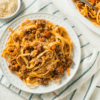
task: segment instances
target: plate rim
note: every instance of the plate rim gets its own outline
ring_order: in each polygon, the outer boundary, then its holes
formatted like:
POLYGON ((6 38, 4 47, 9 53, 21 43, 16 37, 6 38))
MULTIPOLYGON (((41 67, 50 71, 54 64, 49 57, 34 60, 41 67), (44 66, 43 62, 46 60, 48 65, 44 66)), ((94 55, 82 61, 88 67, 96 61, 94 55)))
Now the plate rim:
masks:
MULTIPOLYGON (((73 29, 69 24, 64 22, 64 20, 58 17, 51 14, 45 13, 40 13, 36 12, 38 13, 31 13, 23 15, 17 18, 10 23, 5 29, 2 34, 0 38, 0 42, 1 42, 1 38, 2 38, 4 33, 5 33, 6 30, 8 30, 8 27, 18 20, 18 19, 28 15, 39 14, 44 14, 45 16, 45 14, 50 16, 55 17, 63 21, 63 23, 65 23, 69 28, 70 26, 70 28, 76 36, 77 38, 77 42, 78 40, 80 50, 78 51, 80 51, 79 54, 79 60, 76 71, 73 75, 69 80, 69 81, 61 86, 57 87, 59 88, 53 89, 50 91, 46 92, 42 92, 42 94, 47 93, 49 93, 59 89, 63 87, 67 84, 72 80, 74 76, 77 72, 79 68, 81 57, 81 49, 80 42, 77 36, 75 31, 73 29)), ((31 93, 37 94, 41 94, 41 92, 38 93, 33 91, 34 92, 27 91, 23 89, 21 89, 11 82, 10 81, 9 79, 4 72, 2 68, 2 66, 0 63, 1 66, 0 67, 3 73, 9 82, 14 86, 21 90, 31 93)), ((1 54, 0 56, 1 58, 1 54)), ((45 19, 45 18, 44 17, 44 19, 45 19)), ((4 58, 3 57, 3 59, 4 59, 4 58)))
POLYGON ((71 0, 66 0, 66 3, 68 3, 70 8, 71 8, 76 17, 86 26, 91 30, 99 35, 100 35, 100 28, 97 24, 96 26, 92 23, 94 22, 92 22, 88 19, 83 16, 78 10, 78 9, 75 8, 75 4, 72 3, 75 3, 71 0))

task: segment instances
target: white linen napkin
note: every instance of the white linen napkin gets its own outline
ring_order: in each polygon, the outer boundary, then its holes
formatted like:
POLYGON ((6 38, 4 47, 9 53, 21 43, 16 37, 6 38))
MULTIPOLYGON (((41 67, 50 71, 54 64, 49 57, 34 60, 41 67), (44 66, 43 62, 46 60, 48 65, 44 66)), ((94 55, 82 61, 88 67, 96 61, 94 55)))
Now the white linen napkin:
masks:
POLYGON ((19 89, 15 87, 10 83, 8 81, 3 74, 1 70, 0 71, 0 83, 7 87, 9 89, 28 100, 36 100, 40 99, 45 100, 64 100, 64 98, 66 99, 65 100, 69 99, 72 100, 86 100, 87 95, 91 87, 92 82, 94 77, 94 74, 98 71, 100 67, 99 68, 100 63, 99 62, 100 56, 99 51, 92 47, 92 46, 84 37, 81 32, 82 31, 86 32, 85 27, 84 30, 79 28, 78 25, 83 25, 80 27, 84 27, 84 25, 80 23, 80 21, 78 19, 68 16, 63 15, 54 5, 50 0, 21 0, 22 3, 21 8, 18 14, 13 18, 5 20, 0 20, 0 36, 5 29, 13 20, 22 15, 29 14, 27 13, 39 12, 43 12, 51 14, 60 18, 65 21, 65 22, 70 24, 70 25, 75 31, 80 41, 81 47, 81 53, 82 51, 80 65, 78 70, 76 74, 72 80, 70 82, 60 89, 55 91, 51 93, 43 94, 34 94, 28 93, 19 89), (82 87, 81 87, 86 81, 89 85, 89 88, 87 84, 86 88, 87 87, 83 92, 81 89, 82 87), (78 93, 81 93, 81 95, 78 95, 78 93), (81 99, 77 99, 77 97, 79 98, 81 99), (66 97, 67 95, 67 98, 65 98, 66 97), (72 98, 75 97, 74 99, 72 98), (89 83, 88 81, 89 79, 89 83), (81 88, 79 88, 80 86, 81 88))

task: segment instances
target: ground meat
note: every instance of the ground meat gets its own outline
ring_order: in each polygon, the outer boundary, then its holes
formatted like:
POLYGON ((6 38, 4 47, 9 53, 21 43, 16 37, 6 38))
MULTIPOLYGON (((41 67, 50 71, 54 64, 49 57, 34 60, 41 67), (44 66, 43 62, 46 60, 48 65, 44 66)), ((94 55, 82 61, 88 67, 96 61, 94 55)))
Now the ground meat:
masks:
POLYGON ((40 34, 42 38, 43 37, 44 37, 48 39, 49 37, 50 39, 51 33, 49 31, 45 31, 45 32, 40 34))
POLYGON ((38 29, 36 27, 32 27, 26 30, 31 31, 38 29))
POLYGON ((49 84, 49 80, 47 79, 45 79, 42 84, 45 86, 49 84))
POLYGON ((61 61, 63 58, 63 53, 62 52, 58 52, 58 57, 61 61))
POLYGON ((43 44, 41 43, 35 43, 37 44, 33 44, 33 48, 39 51, 39 52, 43 51, 43 44))
POLYGON ((59 56, 57 57, 61 60, 62 60, 64 55, 63 54, 61 50, 61 45, 57 45, 55 50, 57 55, 59 56))
POLYGON ((15 65, 9 64, 8 68, 9 68, 12 73, 15 69, 14 66, 15 65))
POLYGON ((27 29, 24 29, 22 30, 25 35, 27 34, 27 29))
POLYGON ((45 55, 45 56, 48 60, 51 56, 51 52, 47 52, 45 55))
POLYGON ((24 74, 28 71, 27 70, 25 66, 22 66, 20 70, 21 73, 24 74))
POLYGON ((9 71, 14 72, 15 70, 15 69, 13 66, 8 68, 11 70, 9 71))
POLYGON ((36 32, 36 27, 30 27, 32 28, 24 29, 22 30, 24 34, 25 35, 29 34, 34 33, 36 32), (35 31, 33 31, 34 29, 35 31))
POLYGON ((28 35, 25 35, 24 39, 27 40, 28 40, 29 36, 28 38, 28 35))
POLYGON ((35 34, 36 32, 36 30, 32 30, 32 34, 35 34))
MULTIPOLYGON (((26 54, 31 52, 31 47, 28 47, 26 50, 24 47, 23 53, 25 53, 26 54)), ((28 57, 27 58, 28 60, 28 57)))
POLYGON ((49 79, 36 78, 37 82, 41 83, 40 84, 45 86, 49 84, 49 79))
POLYGON ((67 62, 68 67, 70 67, 72 65, 73 61, 72 59, 69 59, 67 62))
POLYGON ((11 72, 18 71, 19 71, 20 67, 20 66, 15 67, 15 64, 14 66, 11 62, 8 67, 9 68, 11 72))
POLYGON ((29 44, 27 42, 24 47, 24 50, 29 49, 29 44))
POLYGON ((46 42, 46 38, 42 37, 44 38, 40 38, 39 41, 44 42, 46 42))
POLYGON ((15 42, 20 41, 20 37, 18 36, 14 36, 13 39, 15 42))
POLYGON ((61 45, 56 45, 56 50, 55 50, 57 54, 61 51, 61 45))
POLYGON ((10 52, 14 52, 14 48, 8 48, 9 53, 10 52))
POLYGON ((36 24, 37 21, 35 20, 30 21, 34 24, 36 24))
POLYGON ((55 70, 59 73, 61 73, 61 67, 59 67, 55 70))
POLYGON ((19 71, 20 67, 17 63, 15 66, 14 66, 16 71, 19 71), (17 64, 17 68, 16 66, 17 64))
POLYGON ((23 76, 20 76, 20 79, 23 80, 23 76))
POLYGON ((56 79, 60 77, 59 76, 57 72, 53 72, 55 73, 54 76, 51 76, 56 79))
POLYGON ((56 69, 56 73, 59 75, 63 75, 64 74, 64 70, 61 66, 56 69))
POLYGON ((46 20, 42 19, 38 19, 36 23, 36 26, 39 27, 45 27, 46 24, 46 20))
POLYGON ((37 31, 36 33, 38 38, 42 37, 40 35, 40 31, 37 31))
POLYGON ((25 76, 20 76, 21 81, 22 80, 26 78, 25 76))
POLYGON ((33 34, 28 35, 28 34, 24 36, 24 39, 26 40, 33 41, 31 40, 35 38, 35 35, 33 34))
POLYGON ((54 71, 54 70, 53 66, 49 65, 45 68, 49 71, 54 71))
POLYGON ((17 63, 15 59, 13 62, 12 60, 12 64, 15 65, 17 63))
POLYGON ((10 61, 12 65, 14 65, 18 62, 16 62, 16 57, 15 57, 10 61))
POLYGON ((64 57, 61 59, 62 63, 65 63, 66 61, 66 59, 64 57))
POLYGON ((47 30, 49 30, 49 26, 46 25, 44 29, 45 30, 49 31, 47 30))
POLYGON ((16 61, 16 58, 18 57, 12 57, 14 58, 10 60, 12 61, 16 61))
POLYGON ((37 59, 35 62, 37 66, 39 64, 42 63, 42 59, 38 58, 40 59, 37 59))
POLYGON ((33 58, 30 56, 31 55, 27 56, 28 61, 29 61, 33 58))
POLYGON ((43 32, 44 30, 44 28, 40 27, 38 30, 38 31, 43 32))
POLYGON ((40 51, 42 51, 43 47, 43 45, 42 44, 38 44, 37 46, 37 50, 40 51))
POLYGON ((27 69, 27 72, 31 72, 33 70, 31 69, 27 69))
POLYGON ((43 79, 39 78, 36 78, 36 81, 40 83, 42 83, 43 79))
POLYGON ((30 35, 28 39, 30 41, 32 41, 32 37, 30 35))
POLYGON ((67 59, 64 65, 62 63, 62 65, 65 71, 67 68, 70 68, 73 62, 73 60, 71 59, 68 60, 67 59))

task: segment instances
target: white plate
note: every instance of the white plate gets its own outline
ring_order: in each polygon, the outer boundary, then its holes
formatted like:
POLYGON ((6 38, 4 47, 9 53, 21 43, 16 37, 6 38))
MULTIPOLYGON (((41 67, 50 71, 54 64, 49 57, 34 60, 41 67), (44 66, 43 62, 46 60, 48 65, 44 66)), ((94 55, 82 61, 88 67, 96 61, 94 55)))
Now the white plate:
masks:
POLYGON ((40 13, 33 13, 31 14, 25 15, 21 17, 18 18, 9 25, 4 32, 1 38, 0 43, 0 55, 1 55, 2 50, 6 47, 5 46, 7 40, 10 33, 7 28, 10 27, 14 30, 15 28, 19 26, 24 19, 28 19, 27 18, 32 20, 33 19, 45 19, 50 21, 57 25, 63 26, 67 31, 71 38, 72 39, 74 48, 73 53, 73 58, 72 58, 74 62, 73 66, 71 66, 70 71, 71 75, 70 76, 64 75, 61 79, 61 83, 57 84, 58 83, 53 83, 53 82, 49 85, 48 86, 44 86, 40 85, 32 88, 27 87, 22 80, 20 80, 18 76, 12 73, 11 74, 8 68, 7 64, 4 58, 0 56, 0 61, 1 67, 2 70, 5 75, 10 83, 11 83, 18 88, 25 91, 33 93, 46 93, 56 90, 60 88, 69 82, 73 77, 77 71, 79 66, 81 54, 80 45, 79 41, 76 34, 75 33, 71 27, 66 23, 62 20, 58 18, 48 14, 40 13))
POLYGON ((66 1, 73 11, 78 18, 89 28, 93 31, 100 35, 100 27, 96 26, 89 20, 81 14, 78 10, 77 8, 76 10, 75 3, 71 0, 66 0, 66 1))

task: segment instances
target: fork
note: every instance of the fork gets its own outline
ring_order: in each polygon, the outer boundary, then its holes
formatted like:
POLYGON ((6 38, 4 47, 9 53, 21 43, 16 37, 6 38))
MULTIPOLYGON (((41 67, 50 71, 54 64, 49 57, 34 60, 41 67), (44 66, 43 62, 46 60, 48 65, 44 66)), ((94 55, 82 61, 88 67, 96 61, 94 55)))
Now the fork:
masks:
POLYGON ((97 11, 99 10, 87 1, 85 0, 79 0, 87 4, 92 7, 95 11, 97 11))

